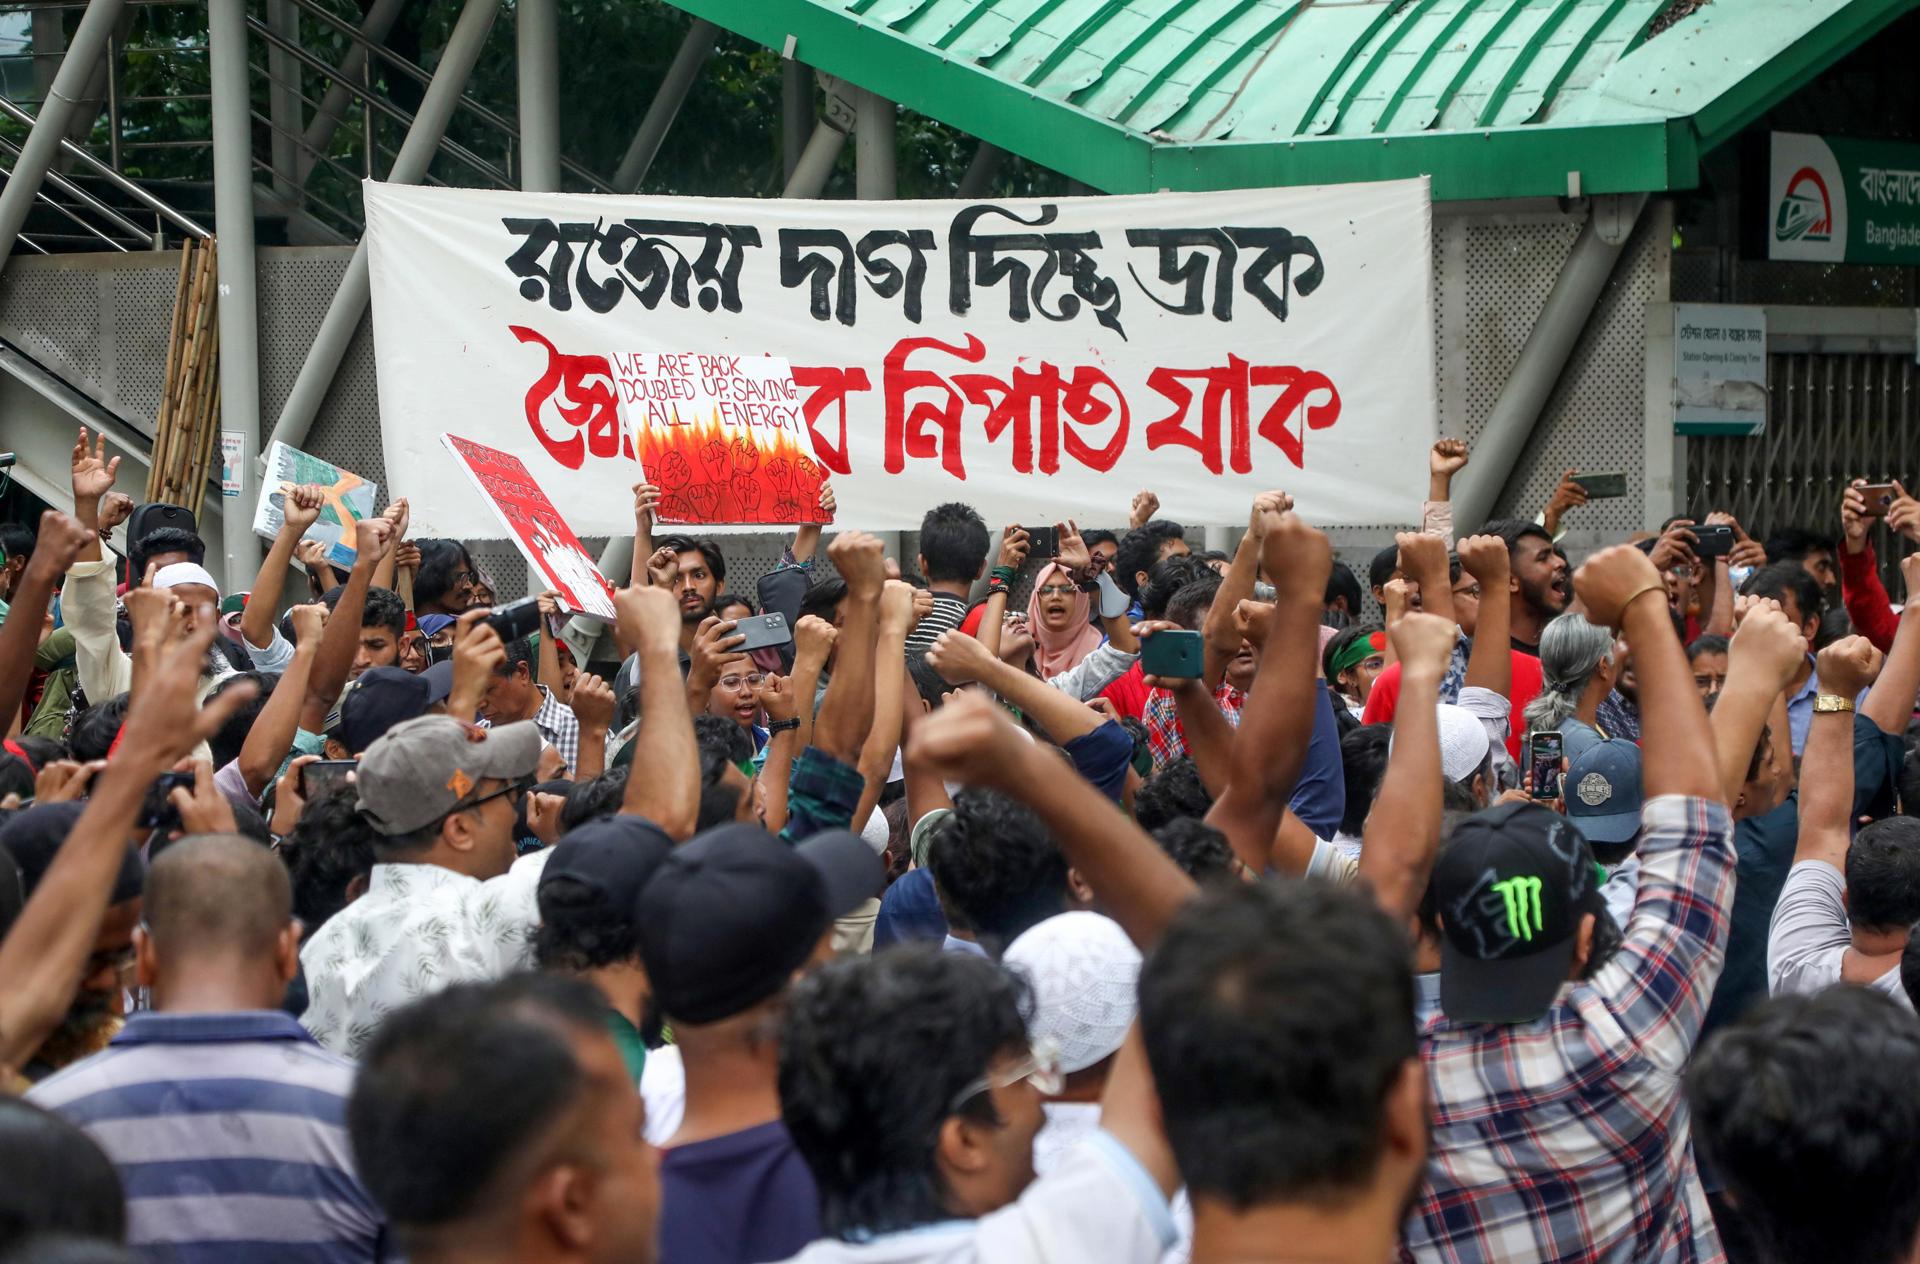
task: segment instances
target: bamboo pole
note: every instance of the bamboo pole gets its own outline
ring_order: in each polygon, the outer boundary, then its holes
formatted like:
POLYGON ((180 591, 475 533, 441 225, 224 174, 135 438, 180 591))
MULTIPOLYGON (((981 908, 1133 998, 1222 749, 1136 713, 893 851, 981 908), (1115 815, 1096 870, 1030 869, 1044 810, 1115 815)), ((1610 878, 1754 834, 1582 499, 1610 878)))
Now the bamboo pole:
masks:
POLYGON ((171 317, 163 382, 163 395, 156 414, 153 458, 150 464, 146 493, 148 501, 158 500, 164 480, 165 443, 168 435, 171 398, 170 388, 175 378, 190 285, 189 276, 194 263, 194 241, 190 238, 183 242, 176 284, 176 295, 171 317))

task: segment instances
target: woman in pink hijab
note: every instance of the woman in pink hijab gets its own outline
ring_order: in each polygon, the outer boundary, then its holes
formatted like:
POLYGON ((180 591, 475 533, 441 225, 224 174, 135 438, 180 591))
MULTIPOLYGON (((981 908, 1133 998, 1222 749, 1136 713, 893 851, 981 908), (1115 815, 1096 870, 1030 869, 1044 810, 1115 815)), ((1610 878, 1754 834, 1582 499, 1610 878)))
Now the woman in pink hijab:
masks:
POLYGON ((1033 660, 1038 676, 1044 680, 1071 670, 1103 643, 1103 636, 1090 622, 1091 598, 1079 589, 1068 571, 1056 563, 1050 563, 1038 573, 1028 608, 1028 629, 1034 641, 1033 660))

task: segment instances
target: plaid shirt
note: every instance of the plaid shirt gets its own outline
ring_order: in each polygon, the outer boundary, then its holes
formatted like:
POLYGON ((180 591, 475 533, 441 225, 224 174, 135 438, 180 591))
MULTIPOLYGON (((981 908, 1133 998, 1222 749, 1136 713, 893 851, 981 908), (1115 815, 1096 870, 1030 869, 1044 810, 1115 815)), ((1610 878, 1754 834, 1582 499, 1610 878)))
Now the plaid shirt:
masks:
POLYGON ((1663 795, 1643 808, 1640 885, 1621 948, 1593 979, 1566 985, 1552 1009, 1536 1022, 1510 1025, 1452 1024, 1439 1009, 1438 975, 1420 975, 1416 1012, 1433 1103, 1432 1149, 1419 1203, 1403 1229, 1402 1261, 1567 1264, 1608 1261, 1710 1264, 1724 1259, 1696 1168, 1681 1078, 1723 963, 1734 887, 1735 855, 1728 809, 1710 801, 1663 795))
POLYGON ((580 729, 578 718, 567 705, 559 701, 545 685, 537 685, 544 701, 532 719, 545 741, 556 749, 564 761, 567 775, 571 776, 577 765, 580 729))
POLYGON ((816 747, 809 746, 794 761, 788 785, 788 820, 779 837, 790 843, 799 843, 823 830, 852 830, 852 818, 865 789, 865 779, 857 768, 816 747))
MULTIPOLYGON (((1187 747, 1172 691, 1163 689, 1150 690, 1142 715, 1156 773, 1186 755, 1187 747)), ((1247 695, 1224 680, 1214 693, 1215 701, 1231 725, 1238 728, 1247 695)))

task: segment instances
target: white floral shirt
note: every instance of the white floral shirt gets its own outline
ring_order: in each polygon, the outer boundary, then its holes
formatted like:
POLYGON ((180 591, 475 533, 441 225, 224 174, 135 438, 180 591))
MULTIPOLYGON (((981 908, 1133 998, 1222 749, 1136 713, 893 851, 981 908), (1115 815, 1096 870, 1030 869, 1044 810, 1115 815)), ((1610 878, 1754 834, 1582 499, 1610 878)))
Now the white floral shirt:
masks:
POLYGON ((455 983, 494 980, 530 965, 532 939, 538 926, 537 885, 551 849, 543 849, 518 860, 507 873, 485 882, 433 864, 378 864, 372 869, 367 893, 332 917, 307 941, 301 952, 310 999, 301 1021, 320 1044, 338 1054, 356 1058, 389 1012, 455 983))

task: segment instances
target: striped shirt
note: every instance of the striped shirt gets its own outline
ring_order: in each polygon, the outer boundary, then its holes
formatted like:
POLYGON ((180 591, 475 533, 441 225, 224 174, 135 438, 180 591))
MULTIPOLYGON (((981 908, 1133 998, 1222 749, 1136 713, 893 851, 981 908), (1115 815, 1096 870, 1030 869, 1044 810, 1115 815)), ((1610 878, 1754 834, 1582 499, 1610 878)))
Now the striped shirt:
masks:
POLYGON ((356 1177, 344 1119, 355 1065, 320 1048, 294 1018, 276 1011, 193 1014, 134 1014, 109 1048, 36 1085, 28 1098, 83 1128, 114 1162, 127 1193, 129 1242, 146 1259, 185 1263, 254 1259, 317 1264, 380 1260, 391 1255, 382 1214, 356 1177))
POLYGON ((933 592, 933 608, 913 629, 904 642, 907 652, 925 654, 944 632, 959 628, 971 610, 971 603, 966 599, 945 593, 933 592))

